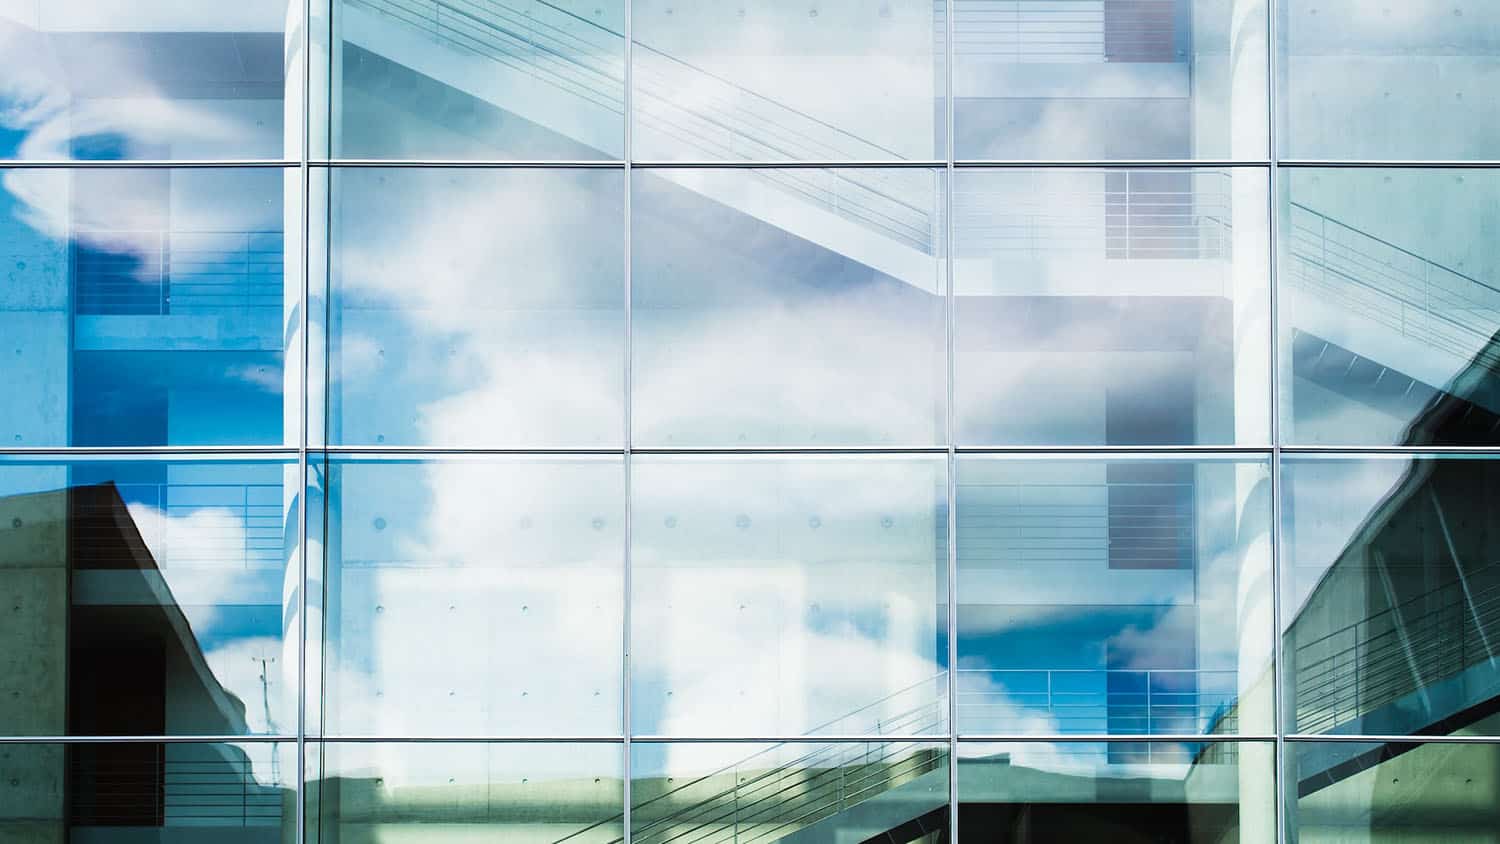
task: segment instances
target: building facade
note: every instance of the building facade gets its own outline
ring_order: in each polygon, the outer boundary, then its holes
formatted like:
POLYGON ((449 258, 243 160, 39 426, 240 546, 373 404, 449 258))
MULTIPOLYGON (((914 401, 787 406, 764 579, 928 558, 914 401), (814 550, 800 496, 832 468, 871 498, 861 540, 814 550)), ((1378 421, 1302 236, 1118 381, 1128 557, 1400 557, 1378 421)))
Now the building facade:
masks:
POLYGON ((521 842, 525 844, 936 844, 989 842, 1495 842, 1500 824, 1500 7, 1471 0, 260 0, 0 1, 0 842, 521 842))

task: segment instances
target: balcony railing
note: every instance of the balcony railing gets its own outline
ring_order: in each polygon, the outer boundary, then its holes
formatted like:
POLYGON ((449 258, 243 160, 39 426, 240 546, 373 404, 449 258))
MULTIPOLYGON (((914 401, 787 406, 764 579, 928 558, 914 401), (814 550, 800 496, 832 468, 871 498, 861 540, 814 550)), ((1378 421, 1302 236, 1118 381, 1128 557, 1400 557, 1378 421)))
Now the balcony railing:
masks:
POLYGON ((282 310, 285 260, 283 234, 276 231, 202 232, 198 231, 80 231, 73 240, 73 279, 77 313, 93 315, 154 315, 233 312, 261 308, 282 310))
POLYGON ((1049 732, 1091 735, 1157 735, 1232 734, 1237 727, 1233 714, 1239 691, 1238 672, 1231 670, 1185 669, 1140 670, 1118 669, 1047 669, 1025 670, 959 669, 957 710, 964 732, 980 734, 1015 734, 1036 731, 1039 724, 1046 724, 1049 732))

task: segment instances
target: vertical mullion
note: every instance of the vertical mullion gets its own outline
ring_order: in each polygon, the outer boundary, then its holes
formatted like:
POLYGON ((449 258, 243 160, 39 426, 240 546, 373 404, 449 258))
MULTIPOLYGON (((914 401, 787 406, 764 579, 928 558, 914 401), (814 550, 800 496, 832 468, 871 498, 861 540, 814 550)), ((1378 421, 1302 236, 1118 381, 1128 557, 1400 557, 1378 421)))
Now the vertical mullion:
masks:
POLYGON ((1281 563, 1282 477, 1280 385, 1279 266, 1280 239, 1278 210, 1280 183, 1278 171, 1279 158, 1277 78, 1279 0, 1266 0, 1267 54, 1266 70, 1269 161, 1268 179, 1269 319, 1269 361, 1271 456, 1271 489, 1270 562, 1273 637, 1272 648, 1272 712, 1275 741, 1272 777, 1274 836, 1278 844, 1286 842, 1286 759, 1284 704, 1285 667, 1282 621, 1281 563))
POLYGON ((310 168, 311 96, 312 0, 301 0, 302 51, 301 110, 302 125, 299 164, 301 242, 299 260, 301 291, 300 324, 301 344, 298 451, 298 520, 297 531, 299 575, 298 584, 298 623, 296 769, 294 790, 295 842, 302 844, 306 841, 307 750, 306 746, 308 598, 308 439, 308 425, 311 397, 309 389, 310 313, 310 168))
POLYGON ((956 844, 958 832, 958 787, 957 628, 957 505, 955 416, 955 355, 956 294, 954 287, 954 246, 953 195, 955 186, 954 95, 953 85, 956 54, 954 39, 956 0, 945 0, 945 32, 943 54, 945 63, 944 160, 942 195, 942 226, 943 264, 945 284, 946 392, 945 435, 947 448, 946 463, 946 532, 947 671, 949 775, 949 843, 956 844))
POLYGON ((622 843, 629 844, 632 840, 632 769, 632 678, 631 669, 632 583, 632 435, 633 346, 632 239, 633 84, 633 1, 623 0, 623 146, 623 272, 624 284, 623 437, 622 450, 624 497, 622 604, 622 688, 621 710, 622 758, 622 843))

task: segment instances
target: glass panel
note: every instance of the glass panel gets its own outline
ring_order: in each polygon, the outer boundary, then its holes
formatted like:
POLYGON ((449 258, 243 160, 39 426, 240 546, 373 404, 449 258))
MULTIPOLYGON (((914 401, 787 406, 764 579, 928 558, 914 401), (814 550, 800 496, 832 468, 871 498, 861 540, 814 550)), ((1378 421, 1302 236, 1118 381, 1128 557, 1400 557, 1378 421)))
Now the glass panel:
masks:
POLYGON ((1288 777, 1285 788, 1287 841, 1304 844, 1415 841, 1492 842, 1500 828, 1500 744, 1305 742, 1286 743, 1288 777))
POLYGON ((954 95, 955 153, 960 159, 1212 159, 1261 160, 1268 155, 1267 13, 1264 0, 954 0, 954 95))
POLYGON ((658 844, 793 841, 821 844, 864 841, 947 841, 949 789, 948 751, 945 743, 864 743, 840 744, 800 743, 760 744, 633 744, 631 748, 631 839, 638 844, 658 844))
POLYGON ((594 170, 355 168, 322 173, 330 184, 327 255, 314 257, 316 270, 326 260, 330 287, 328 440, 333 444, 459 447, 618 447, 623 437, 624 306, 623 177, 620 171, 594 170))
POLYGON ((1495 337, 1500 328, 1500 254, 1494 250, 1489 217, 1500 194, 1500 170, 1362 169, 1282 169, 1280 205, 1280 355, 1284 439, 1297 444, 1425 445, 1429 444, 1500 445, 1500 352, 1495 337))
POLYGON ((618 744, 326 743, 310 746, 309 753, 319 757, 308 786, 309 798, 317 804, 308 814, 309 841, 450 842, 502 840, 519 844, 611 844, 622 837, 623 791, 622 746, 618 744))
POLYGON ((960 743, 958 768, 959 828, 992 842, 1111 841, 1121 844, 1241 842, 1245 844, 1270 844, 1276 841, 1274 744, 1267 742, 1113 743, 964 743, 960 743))
POLYGON ((322 107, 315 111, 311 146, 338 158, 472 160, 479 159, 588 160, 621 158, 623 146, 624 54, 624 2, 615 0, 315 0, 315 18, 331 19, 331 31, 316 32, 314 79, 332 80, 324 125, 322 107))
POLYGON ((287 367, 288 351, 301 348, 297 244, 283 237, 286 212, 300 219, 299 202, 283 203, 299 182, 298 172, 275 169, 88 169, 84 170, 0 169, 0 263, 7 281, 0 285, 0 346, 6 360, 7 390, 0 408, 0 443, 9 446, 267 445, 296 440, 300 366, 287 367))
POLYGON ((941 5, 928 0, 887 0, 879 5, 789 2, 782 0, 733 6, 660 0, 633 2, 633 148, 636 157, 649 160, 874 161, 941 158, 945 79, 942 69, 945 35, 941 5))
POLYGON ((1500 8, 1490 3, 1464 4, 1423 0, 1374 4, 1360 0, 1280 0, 1278 77, 1281 127, 1278 135, 1284 156, 1315 159, 1418 160, 1500 159, 1500 105, 1492 95, 1500 72, 1500 8))
POLYGON ((935 444, 944 440, 947 353, 945 342, 946 304, 941 232, 942 174, 926 169, 667 170, 635 173, 632 198, 633 430, 636 443, 673 446, 935 444))
POLYGON ((955 178, 956 403, 959 441, 976 444, 1079 445, 1257 444, 1269 443, 1269 254, 1266 170, 1246 168, 1233 170, 960 170, 955 178))
POLYGON ((22 662, 0 673, 0 729, 15 735, 205 735, 288 734, 296 728, 297 663, 295 585, 297 469, 295 461, 224 462, 213 460, 12 460, 0 463, 0 585, 8 611, 0 619, 0 638, 22 662))
POLYGON ((998 735, 1116 734, 1120 735, 1265 734, 1273 729, 1271 668, 1273 644, 1270 541, 1270 477, 1268 461, 1258 458, 1026 458, 961 456, 957 478, 959 727, 963 733, 998 735))
POLYGON ((1500 700, 1500 667, 1494 658, 1500 643, 1500 565, 1495 562, 1500 533, 1500 462, 1486 458, 1388 456, 1358 458, 1304 457, 1284 460, 1282 574, 1288 728, 1294 732, 1381 735, 1448 733, 1474 724, 1500 700))
POLYGON ((264 844, 292 841, 296 831, 297 748, 293 743, 135 743, 43 744, 7 744, 0 747, 0 772, 7 784, 6 800, 0 804, 0 840, 11 842, 97 842, 101 844, 168 844, 172 842, 214 840, 264 844))
POLYGON ((624 471, 620 458, 530 459, 490 457, 391 462, 338 458, 329 464, 328 563, 324 588, 326 644, 324 716, 330 734, 402 736, 598 735, 620 732, 622 684, 624 471))
POLYGON ((945 731, 946 459, 939 457, 849 457, 637 458, 632 471, 632 730, 638 734, 703 736, 850 735, 909 735, 945 731))
POLYGON ((0 76, 6 83, 0 94, 0 159, 179 160, 206 159, 298 159, 301 154, 301 5, 293 0, 246 0, 234 3, 166 3, 10 2, 0 14, 0 76))

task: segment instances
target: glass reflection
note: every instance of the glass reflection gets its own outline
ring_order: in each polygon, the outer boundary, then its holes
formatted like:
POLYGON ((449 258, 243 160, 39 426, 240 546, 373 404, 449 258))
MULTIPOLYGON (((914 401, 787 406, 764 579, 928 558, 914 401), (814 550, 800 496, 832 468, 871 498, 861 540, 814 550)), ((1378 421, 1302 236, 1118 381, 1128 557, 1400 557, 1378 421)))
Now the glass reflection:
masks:
POLYGON ((1485 170, 1402 169, 1298 169, 1281 171, 1280 285, 1283 430, 1288 441, 1299 444, 1384 445, 1500 445, 1500 352, 1495 345, 1500 326, 1500 255, 1493 249, 1487 217, 1500 193, 1500 172, 1485 170))
POLYGON ((240 462, 82 459, 74 462, 13 460, 0 464, 0 586, 10 603, 0 627, 0 636, 23 662, 0 675, 0 729, 14 735, 196 735, 285 734, 294 731, 297 663, 296 630, 295 568, 296 463, 278 461, 240 462))
POLYGON ((946 728, 944 628, 946 589, 945 461, 940 457, 637 458, 632 468, 632 729, 636 734, 704 736, 847 735, 906 735, 941 732, 946 728))
POLYGON ((297 173, 275 169, 82 169, 0 169, 0 256, 6 280, 0 287, 0 345, 6 358, 7 392, 0 406, 0 441, 9 446, 281 445, 298 406, 299 382, 285 366, 289 350, 300 348, 299 283, 286 284, 287 266, 297 266, 296 244, 284 239, 284 190, 296 191, 297 173))
POLYGON ((1264 0, 1107 0, 1096 2, 953 0, 955 153, 961 159, 1263 159, 1268 155, 1267 14, 1264 0))
POLYGON ((1272 730, 1269 465, 1264 459, 1054 458, 965 457, 959 459, 957 480, 959 727, 963 733, 997 735, 1056 734, 1122 735, 1261 734, 1272 730))
POLYGON ((1490 459, 1461 457, 1417 457, 1389 455, 1360 458, 1305 457, 1284 461, 1283 590, 1288 730, 1304 733, 1408 735, 1494 730, 1493 719, 1484 720, 1500 699, 1495 647, 1500 647, 1500 567, 1493 562, 1500 537, 1500 463, 1490 459))
POLYGON ((326 103, 327 125, 315 121, 312 146, 338 158, 460 160, 490 159, 571 160, 617 159, 622 156, 624 130, 624 2, 611 0, 315 0, 315 19, 332 22, 327 30, 315 33, 315 69, 332 82, 326 103))
POLYGON ((312 842, 403 841, 443 842, 497 840, 527 844, 608 844, 620 841, 623 827, 623 765, 621 745, 571 744, 398 743, 394 744, 322 742, 309 752, 317 758, 309 787, 310 808, 307 838, 312 842))
POLYGON ((944 439, 946 390, 945 281, 940 255, 941 174, 926 170, 710 170, 668 169, 634 175, 632 205, 633 435, 637 443, 672 446, 934 444, 944 439))
POLYGON ((330 734, 397 736, 603 735, 620 732, 623 613, 623 466, 618 458, 568 459, 445 458, 398 462, 337 458, 328 464, 328 560, 322 601, 325 618, 323 719, 330 734))
POLYGON ((301 5, 287 0, 247 0, 235 3, 6 3, 0 18, 0 159, 182 160, 189 159, 297 159, 301 153, 301 5))
POLYGON ((862 161, 933 159, 942 148, 945 32, 941 5, 927 0, 888 0, 875 9, 874 5, 787 2, 779 0, 734 7, 642 0, 633 4, 633 154, 649 160, 862 161))
POLYGON ((1492 95, 1500 69, 1500 8, 1490 3, 1454 3, 1418 0, 1396 3, 1371 3, 1360 0, 1280 0, 1278 80, 1282 124, 1277 135, 1285 157, 1346 160, 1451 160, 1500 158, 1500 105, 1492 95))
POLYGON ((1274 747, 1271 743, 1192 742, 1188 743, 966 743, 959 744, 958 778, 959 826, 965 838, 996 842, 1112 841, 1127 844, 1166 842, 1197 844, 1231 841, 1266 844, 1276 841, 1274 747))
POLYGON ((946 744, 914 742, 814 743, 787 742, 776 744, 633 744, 631 748, 631 839, 642 844, 685 842, 799 841, 820 844, 855 841, 882 841, 899 844, 948 840, 949 761, 946 744))
POLYGON ((594 170, 338 169, 324 174, 330 192, 326 254, 314 254, 315 269, 326 270, 331 284, 328 331, 328 436, 331 444, 460 447, 595 447, 620 444, 623 434, 624 307, 623 178, 619 171, 594 170))
POLYGON ((213 839, 256 844, 280 844, 295 835, 296 745, 289 743, 168 743, 136 742, 69 745, 24 743, 0 745, 0 775, 8 785, 7 798, 0 806, 0 840, 25 844, 32 842, 98 842, 102 844, 162 844, 213 839))
POLYGON ((1053 170, 960 170, 955 177, 955 408, 958 441, 975 444, 1082 445, 1263 444, 1270 440, 1267 176, 1264 170, 1053 170))
MULTIPOLYGON (((1364 844, 1368 842, 1415 841, 1494 842, 1500 829, 1500 744, 1308 742, 1297 741, 1286 744, 1288 778, 1285 787, 1287 840, 1296 844, 1364 844)), ((1498 723, 1486 731, 1494 735, 1498 723)))

